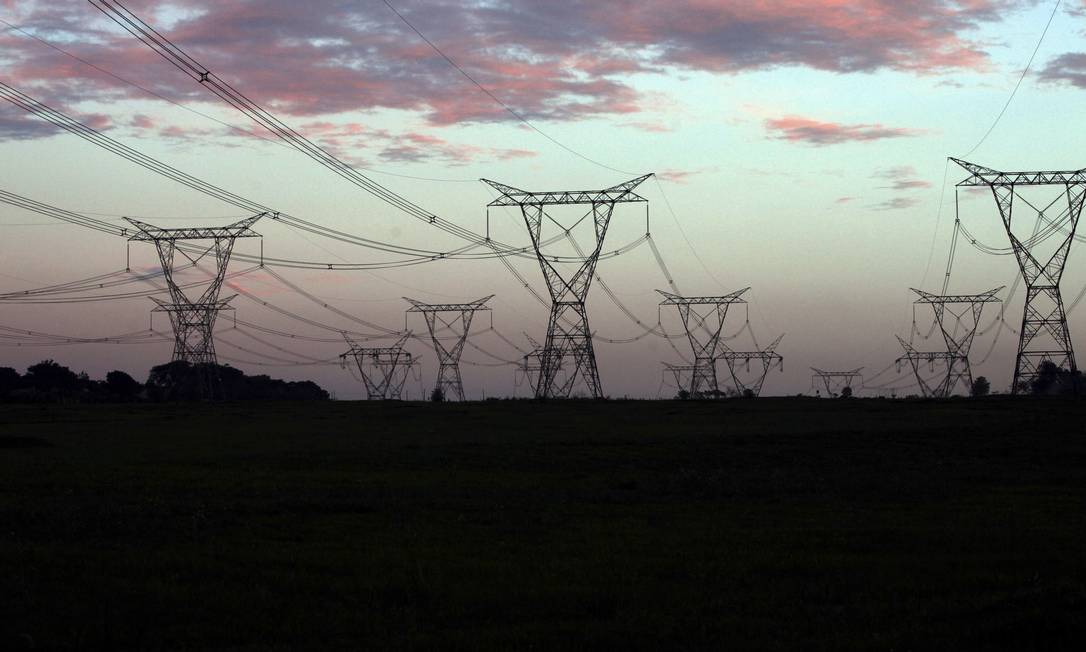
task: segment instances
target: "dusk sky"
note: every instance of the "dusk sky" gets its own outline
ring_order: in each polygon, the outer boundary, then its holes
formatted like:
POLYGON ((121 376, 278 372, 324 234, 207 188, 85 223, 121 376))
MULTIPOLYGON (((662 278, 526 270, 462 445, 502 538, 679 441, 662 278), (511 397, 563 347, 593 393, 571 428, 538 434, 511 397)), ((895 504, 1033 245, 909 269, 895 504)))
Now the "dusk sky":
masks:
MULTIPOLYGON (((684 295, 719 295, 749 286, 751 328, 727 345, 746 351, 780 336, 785 369, 767 378, 765 394, 808 392, 811 366, 879 372, 903 353, 893 335, 908 337, 913 313, 910 286, 940 292, 952 231, 956 182, 967 176, 948 155, 1004 170, 1075 170, 1086 165, 1081 124, 1086 93, 1086 1, 1063 1, 1015 98, 986 139, 1048 23, 1054 3, 1016 0, 816 1, 645 0, 432 2, 393 0, 391 5, 463 70, 547 137, 525 125, 453 67, 380 0, 320 1, 129 0, 125 5, 241 92, 369 177, 447 220, 483 233, 493 193, 480 177, 528 190, 599 189, 654 172, 638 190, 649 202, 651 234, 677 286, 684 295)), ((85 1, 0 1, 0 80, 150 156, 257 202, 340 231, 410 247, 448 252, 464 243, 383 203, 280 142, 176 69, 85 1)), ((499 359, 520 360, 521 353, 487 329, 491 325, 522 348, 545 334, 547 313, 499 260, 452 260, 374 271, 274 270, 342 312, 391 330, 404 328, 404 296, 435 302, 472 300, 493 293, 492 314, 479 316, 461 366, 468 396, 528 394, 499 359)), ((229 224, 248 215, 119 158, 3 102, 0 106, 0 189, 116 223, 125 215, 165 227, 229 224)), ((14 292, 125 269, 126 241, 0 203, 0 292, 14 292)), ((618 345, 645 332, 596 285, 587 302, 606 394, 655 397, 661 385, 661 362, 682 362, 665 340, 651 335, 618 345)), ((316 381, 342 399, 362 397, 362 385, 338 366, 277 366, 281 360, 329 359, 345 351, 345 345, 231 331, 233 316, 222 316, 216 342, 221 359, 249 372, 316 381)), ((1 326, 90 338, 147 329, 153 302, 141 298, 54 305, 3 302, 1 326)), ((142 380, 151 366, 170 360, 172 342, 17 347, 0 337, 0 365, 20 369, 48 357, 98 378, 117 367, 142 380)), ((658 312, 659 290, 670 288, 648 244, 600 262, 598 274, 642 324, 682 332, 675 312, 658 312)), ((310 261, 370 263, 397 257, 262 220, 256 224, 267 256, 310 261)), ((259 269, 229 282, 240 289, 330 327, 374 331, 316 304, 259 269)), ((973 294, 1015 282, 1014 257, 989 255, 960 244, 949 291, 973 294)), ((1002 391, 1010 386, 1017 336, 992 327, 973 346, 974 371, 1002 391)), ((962 193, 961 221, 984 245, 1008 246, 991 194, 962 193)), ((233 300, 239 319, 295 334, 334 340, 335 332, 277 314, 244 295, 233 300)), ((616 209, 604 251, 620 248, 645 235, 644 206, 627 204, 616 209)), ((509 244, 529 245, 522 217, 509 209, 490 209, 491 234, 509 244)), ((1069 308, 1086 284, 1086 252, 1072 250, 1062 289, 1069 308)), ((408 347, 422 358, 422 385, 432 385, 437 359, 426 342, 408 347)), ((157 269, 153 246, 131 243, 133 271, 157 269)), ((518 258, 510 262, 541 294, 545 290, 536 261, 518 258)), ((1084 345, 1086 309, 1078 305, 1068 316, 1074 344, 1084 345)), ((1008 323, 1021 321, 1021 287, 1004 307, 1008 323)), ((724 330, 739 332, 748 311, 735 307, 724 330)), ((908 386, 910 376, 882 374, 875 385, 908 386)), ((259 253, 256 241, 238 241, 238 252, 259 253)), ((932 316, 917 309, 919 328, 927 334, 932 316)), ((426 325, 414 314, 407 325, 421 335, 426 325)), ((155 330, 169 331, 165 316, 155 315, 155 330)), ((919 349, 939 348, 917 336, 919 349)))

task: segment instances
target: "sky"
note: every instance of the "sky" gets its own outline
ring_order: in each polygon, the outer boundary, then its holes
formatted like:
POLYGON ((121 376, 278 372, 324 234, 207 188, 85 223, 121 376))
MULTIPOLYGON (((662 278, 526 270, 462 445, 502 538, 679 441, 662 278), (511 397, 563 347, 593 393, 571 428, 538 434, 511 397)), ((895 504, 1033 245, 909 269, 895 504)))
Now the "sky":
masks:
MULTIPOLYGON (((1082 101, 1086 86, 1086 2, 1062 1, 1020 89, 999 118, 1053 11, 1054 3, 1010 0, 812 1, 651 0, 430 2, 394 0, 391 6, 449 58, 439 55, 383 1, 129 0, 123 4, 281 121, 379 183, 450 222, 524 248, 530 243, 520 212, 485 207, 495 197, 481 177, 528 190, 601 189, 653 172, 637 192, 648 200, 648 228, 675 285, 683 295, 719 295, 750 286, 748 306, 731 309, 724 329, 734 350, 755 350, 780 335, 784 368, 769 373, 765 394, 810 392, 811 369, 865 369, 873 386, 906 387, 911 378, 891 367, 914 326, 911 287, 940 291, 957 207, 963 224, 983 245, 1008 246, 991 195, 954 190, 966 173, 946 161, 950 155, 1004 170, 1083 168, 1082 101)), ((464 242, 393 208, 275 139, 117 26, 88 2, 0 1, 0 80, 150 156, 267 206, 340 231, 408 247, 450 252, 464 242)), ((305 298, 262 270, 228 280, 236 312, 222 316, 216 342, 221 358, 248 372, 316 381, 343 399, 363 397, 360 382, 339 366, 284 364, 336 357, 346 346, 232 328, 234 318, 283 332, 334 341, 336 328, 375 332, 358 321, 425 334, 422 318, 405 314, 405 296, 428 302, 465 302, 493 294, 490 313, 478 315, 460 366, 469 397, 528 395, 511 365, 526 349, 545 334, 547 311, 498 260, 442 260, 416 266, 365 271, 274 269, 317 299, 305 298), (303 322, 271 310, 250 295, 306 317, 303 322)), ((163 227, 225 225, 247 215, 50 126, 5 101, 0 107, 0 189, 116 223, 128 215, 163 227)), ((618 303, 596 282, 587 301, 604 391, 610 396, 670 396, 661 365, 690 354, 687 342, 643 334, 651 326, 681 334, 678 314, 657 307, 669 280, 645 243, 599 262, 598 274, 618 303)), ((151 271, 159 264, 153 248, 0 204, 0 292, 13 292, 122 270, 151 271)), ((3 327, 91 338, 169 326, 146 296, 113 301, 50 305, 1 302, 3 327)), ((117 367, 139 378, 171 355, 172 342, 18 347, 0 337, 0 364, 20 369, 48 357, 98 378, 117 367)), ((256 223, 264 241, 237 241, 238 252, 329 263, 389 262, 394 255, 305 233, 268 219, 256 223)), ((971 294, 1002 286, 1007 322, 1021 321, 1022 291, 1008 297, 1017 269, 1012 256, 986 254, 965 242, 956 251, 949 291, 971 294)), ((1017 337, 995 326, 978 335, 972 361, 997 390, 1010 386, 1017 337)), ((617 207, 603 250, 635 243, 647 230, 644 205, 617 207)), ((436 375, 436 356, 425 340, 408 344, 422 362, 407 396, 422 396, 436 375)), ((1062 287, 1069 305, 1086 285, 1086 260, 1073 249, 1062 287)), ((545 292, 538 264, 528 257, 509 261, 540 294, 545 292)), ((1069 314, 1073 342, 1082 348, 1086 309, 1069 314)), ((916 329, 927 335, 932 314, 916 309, 916 329)), ((936 350, 938 342, 915 335, 918 348, 936 350)), ((556 211, 568 226, 581 214, 556 211)))

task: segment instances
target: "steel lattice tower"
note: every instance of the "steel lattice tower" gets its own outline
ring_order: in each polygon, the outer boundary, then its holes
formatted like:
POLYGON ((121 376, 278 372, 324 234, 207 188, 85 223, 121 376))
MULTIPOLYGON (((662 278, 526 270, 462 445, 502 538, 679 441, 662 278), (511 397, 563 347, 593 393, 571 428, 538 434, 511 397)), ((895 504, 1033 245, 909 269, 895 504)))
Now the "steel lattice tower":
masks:
POLYGON ((392 345, 387 347, 364 347, 355 342, 344 332, 343 336, 349 346, 349 350, 340 355, 341 366, 346 366, 348 357, 354 358, 367 392, 367 400, 399 400, 411 367, 418 363, 411 353, 404 349, 405 342, 413 335, 409 330, 392 345))
POLYGON ((967 393, 971 390, 973 381, 969 356, 984 307, 988 303, 1001 303, 995 294, 1004 288, 1002 286, 989 291, 972 295, 938 295, 915 289, 911 290, 919 296, 914 305, 929 305, 933 308, 936 324, 939 328, 946 347, 946 352, 920 352, 900 337, 897 338, 905 350, 905 356, 896 361, 899 367, 905 360, 909 363, 925 397, 948 398, 959 385, 963 385, 967 393), (933 372, 937 364, 946 366, 946 373, 934 388, 921 374, 921 365, 925 361, 933 372), (965 306, 956 313, 953 305, 965 306), (948 321, 948 314, 954 318, 952 326, 948 321))
POLYGON ((783 338, 782 334, 767 347, 759 351, 747 352, 732 351, 726 347, 718 359, 726 360, 737 394, 742 395, 749 390, 755 398, 760 396, 766 378, 770 370, 776 367, 783 371, 783 357, 775 352, 776 348, 783 338), (751 373, 751 361, 756 361, 760 365, 755 367, 752 380, 745 382, 740 378, 739 367, 743 367, 744 372, 751 373))
POLYGON ((566 398, 570 396, 577 379, 581 377, 593 399, 603 396, 585 304, 612 215, 616 204, 648 201, 632 191, 652 175, 648 174, 604 190, 578 191, 530 192, 488 180, 482 179, 501 194, 488 207, 519 207, 526 225, 552 301, 546 338, 540 361, 540 370, 535 392, 537 398, 566 398), (543 250, 547 242, 542 238, 544 218, 556 223, 568 237, 580 221, 567 228, 545 212, 544 207, 556 205, 589 205, 594 228, 594 246, 589 254, 575 259, 577 266, 572 275, 563 275, 559 268, 560 258, 546 254, 543 250), (557 374, 565 358, 573 357, 574 364, 567 376, 561 380, 557 374))
POLYGON ((727 295, 717 296, 685 297, 660 290, 656 291, 666 298, 659 306, 673 306, 677 308, 694 355, 694 365, 668 366, 673 371, 690 371, 691 375, 689 391, 692 397, 719 397, 720 393, 716 371, 716 362, 721 352, 720 337, 729 307, 734 304, 746 304, 741 296, 751 288, 747 287, 727 295))
POLYGON ((423 314, 439 361, 438 375, 435 387, 447 399, 465 400, 459 362, 475 312, 491 310, 484 304, 494 296, 490 295, 472 302, 456 304, 427 304, 405 297, 413 306, 405 312, 423 314), (441 328, 450 331, 456 340, 452 347, 446 346, 438 336, 438 332, 441 328), (451 313, 455 315, 450 319, 445 319, 442 314, 451 313))
POLYGON ((175 338, 173 360, 199 364, 217 364, 213 335, 214 325, 219 312, 231 309, 229 303, 233 296, 220 300, 219 295, 236 238, 261 237, 250 227, 262 217, 263 213, 223 227, 163 229, 129 218, 125 219, 139 231, 128 240, 155 243, 170 296, 170 302, 152 298, 158 305, 153 311, 168 313, 175 338), (175 257, 178 252, 194 266, 205 258, 213 258, 216 265, 215 271, 207 287, 197 299, 190 299, 174 279, 175 257), (207 246, 190 244, 210 240, 207 246))
POLYGON ((863 387, 863 378, 861 373, 864 367, 846 371, 825 371, 817 368, 811 367, 811 369, 814 373, 811 380, 811 389, 815 389, 820 381, 826 391, 827 396, 835 396, 846 388, 852 391, 852 386, 854 382, 859 381, 859 385, 863 387))
MULTIPOLYGON (((543 347, 531 337, 525 334, 533 349, 523 356, 522 362, 518 370, 527 381, 534 395, 537 389, 537 383, 541 367, 541 363, 543 352, 543 347)), ((514 385, 519 386, 515 370, 514 375, 514 385)), ((560 367, 557 371, 561 371, 560 367)))
POLYGON ((1037 379, 1041 364, 1049 360, 1059 368, 1073 372, 1077 369, 1060 289, 1060 283, 1082 211, 1086 186, 1086 170, 1002 172, 957 159, 951 159, 971 174, 956 186, 960 187, 987 187, 991 190, 1027 289, 1023 319, 1011 393, 1017 393, 1037 379), (1053 222, 1043 212, 1065 196, 1066 206, 1058 219, 1066 220, 1058 232, 1063 237, 1047 259, 1036 251, 1042 239, 1033 238, 1020 239, 1012 228, 1016 197, 1036 212, 1039 218, 1052 226, 1053 222), (1020 195, 1019 187, 1062 186, 1061 196, 1040 210, 1020 195))

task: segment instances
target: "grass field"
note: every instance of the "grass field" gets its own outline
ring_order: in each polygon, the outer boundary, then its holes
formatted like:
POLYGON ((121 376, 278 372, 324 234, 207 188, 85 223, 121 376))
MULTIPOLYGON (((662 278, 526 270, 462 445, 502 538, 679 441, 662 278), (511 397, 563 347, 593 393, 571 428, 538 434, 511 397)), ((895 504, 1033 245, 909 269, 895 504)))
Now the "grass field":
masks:
POLYGON ((457 405, 344 403, 91 406, 0 406, 0 648, 185 649, 431 649, 528 648, 844 650, 1079 649, 1086 635, 1086 402, 996 399, 922 402, 863 400, 762 399, 715 402, 492 402, 457 405))

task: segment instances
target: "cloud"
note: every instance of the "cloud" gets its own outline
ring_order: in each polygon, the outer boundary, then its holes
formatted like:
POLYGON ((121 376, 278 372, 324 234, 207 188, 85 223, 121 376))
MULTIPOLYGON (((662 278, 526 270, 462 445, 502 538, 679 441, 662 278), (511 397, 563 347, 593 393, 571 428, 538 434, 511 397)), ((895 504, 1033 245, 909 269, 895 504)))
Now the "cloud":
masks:
POLYGON ((892 182, 890 186, 883 186, 882 189, 888 189, 898 191, 904 191, 916 189, 923 189, 932 187, 932 183, 916 177, 917 171, 911 166, 897 166, 878 170, 873 176, 873 178, 886 179, 892 182))
POLYGON ((691 177, 699 174, 714 171, 718 168, 712 167, 686 170, 680 169, 667 169, 657 172, 656 176, 662 180, 678 184, 684 184, 688 182, 691 177))
POLYGON ((786 116, 781 118, 769 119, 763 123, 771 138, 820 146, 854 142, 867 142, 885 139, 918 136, 924 134, 921 130, 887 127, 881 124, 859 124, 849 125, 822 121, 800 116, 786 116))
POLYGON ((919 204, 920 200, 913 197, 896 197, 871 207, 875 210, 883 211, 888 210, 899 210, 911 208, 919 204))
MULTIPOLYGON (((636 116, 658 105, 634 86, 632 75, 694 70, 725 75, 792 65, 841 73, 893 70, 927 74, 989 66, 988 52, 969 36, 978 27, 1004 20, 1013 10, 1035 4, 1036 0, 778 0, 770 3, 741 0, 551 0, 507 0, 473 5, 451 0, 398 0, 395 6, 471 76, 529 120, 573 121, 598 116, 636 116)), ((390 109, 419 113, 434 127, 466 123, 513 122, 517 119, 474 86, 399 21, 382 3, 279 0, 143 0, 131 2, 131 8, 248 96, 283 115, 312 117, 390 109)), ((25 2, 12 3, 11 19, 32 32, 63 44, 76 54, 177 101, 208 100, 210 95, 85 3, 25 2)), ((15 86, 45 88, 48 96, 68 103, 94 99, 147 96, 29 39, 8 32, 0 35, 6 74, 15 86)), ((820 143, 911 135, 877 125, 856 125, 843 135, 816 131, 806 141, 820 143)), ((634 119, 628 125, 647 127, 656 123, 634 119)))
POLYGON ((1086 89, 1086 53, 1073 52, 1059 55, 1048 63, 1039 73, 1039 78, 1043 81, 1054 83, 1060 83, 1069 84, 1078 88, 1086 89))

